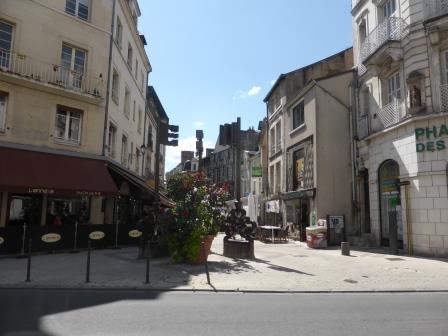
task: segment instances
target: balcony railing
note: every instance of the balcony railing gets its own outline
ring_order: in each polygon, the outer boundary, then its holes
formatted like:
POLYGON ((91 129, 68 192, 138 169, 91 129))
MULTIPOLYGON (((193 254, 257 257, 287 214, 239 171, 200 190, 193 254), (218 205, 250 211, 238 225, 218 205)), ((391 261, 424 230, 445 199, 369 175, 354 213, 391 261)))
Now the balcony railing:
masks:
POLYGON ((403 101, 395 100, 395 101, 377 110, 377 111, 373 116, 368 114, 359 117, 358 122, 358 135, 359 139, 363 139, 368 136, 372 134, 380 131, 390 127, 407 118, 406 117, 403 101))
POLYGON ((448 14, 448 0, 425 0, 423 1, 424 11, 424 16, 426 20, 436 17, 439 17, 448 14))
POLYGON ((104 85, 102 78, 92 78, 82 73, 78 73, 72 70, 53 64, 47 64, 36 60, 26 55, 18 53, 6 51, 0 49, 0 73, 4 73, 20 77, 33 82, 46 84, 68 90, 90 95, 98 98, 102 97, 104 85))
POLYGON ((441 112, 448 112, 448 84, 444 84, 440 86, 441 105, 441 112))
POLYGON ((381 23, 367 36, 365 41, 362 43, 360 51, 360 61, 362 62, 374 53, 380 48, 388 41, 400 41, 409 33, 409 28, 405 21, 401 18, 397 17, 389 17, 381 23))

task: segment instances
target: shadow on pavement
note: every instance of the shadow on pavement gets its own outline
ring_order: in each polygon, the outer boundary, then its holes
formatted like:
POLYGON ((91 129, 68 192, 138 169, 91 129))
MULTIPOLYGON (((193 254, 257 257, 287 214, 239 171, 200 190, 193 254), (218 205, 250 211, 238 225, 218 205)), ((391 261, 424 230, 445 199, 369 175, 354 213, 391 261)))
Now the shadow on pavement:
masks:
POLYGON ((41 329, 40 321, 44 317, 55 314, 65 312, 111 303, 124 300, 154 300, 158 298, 161 293, 155 292, 118 291, 78 290, 61 290, 29 289, 0 289, 0 301, 2 304, 2 309, 0 315, 0 335, 36 335, 51 336, 52 334, 41 329))

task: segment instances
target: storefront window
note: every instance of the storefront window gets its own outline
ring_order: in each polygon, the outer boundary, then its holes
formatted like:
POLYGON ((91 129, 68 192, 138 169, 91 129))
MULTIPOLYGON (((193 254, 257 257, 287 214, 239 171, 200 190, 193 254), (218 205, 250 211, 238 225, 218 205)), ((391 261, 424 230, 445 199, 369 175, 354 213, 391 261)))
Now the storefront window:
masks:
POLYGON ((76 198, 71 198, 54 197, 48 198, 47 209, 46 224, 50 226, 75 225, 76 221, 79 224, 88 224, 90 219, 90 203, 88 197, 76 198))
POLYGON ((25 224, 31 226, 40 226, 41 216, 42 197, 37 195, 11 195, 9 198, 9 208, 8 225, 23 225, 25 224))

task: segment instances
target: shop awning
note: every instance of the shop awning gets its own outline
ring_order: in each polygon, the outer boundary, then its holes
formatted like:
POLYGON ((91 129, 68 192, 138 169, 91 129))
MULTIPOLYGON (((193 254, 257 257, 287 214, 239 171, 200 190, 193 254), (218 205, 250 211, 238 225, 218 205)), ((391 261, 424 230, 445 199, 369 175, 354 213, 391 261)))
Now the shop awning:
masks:
MULTIPOLYGON (((117 174, 122 178, 135 187, 140 190, 140 195, 143 199, 148 198, 155 199, 156 193, 155 189, 150 186, 145 180, 139 177, 112 163, 109 163, 108 168, 113 172, 117 174)), ((163 206, 168 207, 174 207, 174 203, 165 196, 163 194, 159 193, 160 202, 163 206)))
POLYGON ((101 160, 74 157, 70 156, 44 153, 26 150, 5 148, 0 148, 0 190, 20 193, 69 195, 74 196, 110 196, 120 194, 106 167, 106 163, 101 160))

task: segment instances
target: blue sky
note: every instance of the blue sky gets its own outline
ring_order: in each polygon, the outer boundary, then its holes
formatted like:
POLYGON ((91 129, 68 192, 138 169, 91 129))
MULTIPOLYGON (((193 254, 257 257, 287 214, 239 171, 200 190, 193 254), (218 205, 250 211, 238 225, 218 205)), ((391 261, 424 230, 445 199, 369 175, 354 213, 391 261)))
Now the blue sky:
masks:
POLYGON ((352 45, 350 1, 344 0, 139 0, 142 13, 138 29, 145 35, 148 42, 147 50, 153 69, 148 82, 154 86, 172 124, 180 125, 180 147, 168 149, 166 160, 167 171, 180 162, 180 150, 194 150, 196 129, 204 129, 206 145, 213 146, 217 138, 220 124, 234 122, 239 115, 242 119, 242 128, 258 127, 258 121, 265 117, 266 110, 263 99, 274 81, 281 74, 301 67, 327 57, 352 45))

